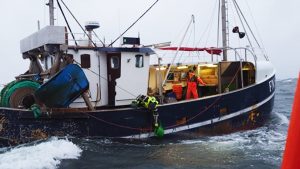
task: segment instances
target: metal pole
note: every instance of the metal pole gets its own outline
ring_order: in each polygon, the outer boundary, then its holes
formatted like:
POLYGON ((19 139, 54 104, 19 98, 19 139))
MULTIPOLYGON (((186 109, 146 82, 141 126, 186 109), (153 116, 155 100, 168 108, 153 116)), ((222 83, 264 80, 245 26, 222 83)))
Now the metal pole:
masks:
POLYGON ((241 78, 241 88, 245 88, 244 87, 243 78, 244 80, 243 73, 243 68, 242 59, 240 59, 240 64, 241 78))
POLYGON ((222 16, 222 35, 223 49, 224 47, 223 52, 223 61, 227 61, 227 46, 228 48, 227 39, 227 18, 226 11, 227 13, 226 5, 227 1, 226 0, 222 0, 221 12, 222 16))
POLYGON ((54 4, 53 0, 49 0, 49 14, 50 22, 50 26, 54 26, 54 4))
POLYGON ((245 61, 247 61, 247 49, 245 49, 245 61))
POLYGON ((39 20, 37 21, 38 31, 40 30, 40 21, 39 20))
POLYGON ((219 80, 218 85, 218 92, 220 95, 223 91, 222 90, 222 80, 221 82, 222 77, 221 76, 222 62, 219 62, 218 65, 218 82, 219 80))
POLYGON ((158 71, 159 81, 159 95, 160 97, 159 96, 160 102, 160 104, 163 104, 163 89, 162 78, 161 63, 161 59, 157 54, 158 58, 158 69, 159 73, 158 71))
POLYGON ((85 92, 81 95, 85 102, 89 110, 94 111, 95 109, 92 105, 92 104, 87 93, 88 92, 85 92))
POLYGON ((168 75, 172 66, 173 65, 176 58, 178 54, 180 48, 184 40, 189 29, 191 24, 194 23, 195 23, 194 15, 192 15, 191 20, 186 30, 180 43, 178 47, 177 48, 175 55, 170 65, 167 70, 166 75, 162 83, 162 86, 166 83, 168 75))

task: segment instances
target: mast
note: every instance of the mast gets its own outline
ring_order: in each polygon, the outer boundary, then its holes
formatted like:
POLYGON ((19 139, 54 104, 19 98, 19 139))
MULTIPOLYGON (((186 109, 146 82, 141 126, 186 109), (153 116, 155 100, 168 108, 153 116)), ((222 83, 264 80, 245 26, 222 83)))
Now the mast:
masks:
POLYGON ((54 26, 54 4, 53 0, 49 0, 49 4, 48 2, 49 8, 49 14, 50 22, 50 26, 54 26))
POLYGON ((228 38, 229 32, 228 25, 227 4, 227 0, 221 0, 222 2, 221 8, 222 22, 222 34, 223 50, 223 61, 227 61, 227 50, 229 42, 229 36, 228 38))

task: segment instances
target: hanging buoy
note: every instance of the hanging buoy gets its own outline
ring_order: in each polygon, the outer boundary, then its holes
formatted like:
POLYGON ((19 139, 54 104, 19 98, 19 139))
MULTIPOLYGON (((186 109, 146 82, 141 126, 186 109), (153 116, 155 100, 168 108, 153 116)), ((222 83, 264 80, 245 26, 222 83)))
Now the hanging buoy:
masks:
POLYGON ((246 33, 245 35, 245 32, 241 32, 239 31, 239 27, 237 26, 233 28, 232 32, 234 33, 238 33, 239 35, 240 40, 241 39, 245 37, 246 33))
POLYGON ((159 124, 156 128, 155 126, 154 132, 155 136, 159 137, 157 138, 162 138, 164 135, 164 130, 161 124, 159 124))
POLYGON ((156 109, 155 111, 151 112, 153 113, 154 123, 154 132, 155 136, 159 137, 157 138, 162 138, 164 135, 164 130, 161 124, 162 123, 158 123, 158 119, 159 115, 156 109))
POLYGON ((42 113, 41 114, 40 106, 38 104, 34 104, 30 107, 30 111, 31 109, 33 113, 35 118, 39 118, 40 117, 42 113))

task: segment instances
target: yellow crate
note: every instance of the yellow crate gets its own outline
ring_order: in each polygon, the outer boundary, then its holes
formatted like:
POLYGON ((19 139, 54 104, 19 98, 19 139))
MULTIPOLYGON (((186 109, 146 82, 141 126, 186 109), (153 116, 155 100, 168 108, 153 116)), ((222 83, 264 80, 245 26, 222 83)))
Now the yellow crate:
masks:
POLYGON ((212 79, 204 78, 205 79, 201 79, 207 84, 212 84, 217 85, 218 83, 218 79, 214 78, 216 79, 212 79))

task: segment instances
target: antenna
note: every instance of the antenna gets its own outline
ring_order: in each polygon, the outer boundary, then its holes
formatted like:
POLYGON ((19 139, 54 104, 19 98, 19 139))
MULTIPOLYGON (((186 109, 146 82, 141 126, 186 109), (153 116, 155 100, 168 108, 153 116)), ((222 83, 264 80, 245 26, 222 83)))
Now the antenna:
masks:
POLYGON ((222 33, 223 49, 223 60, 226 61, 227 61, 227 50, 229 42, 229 38, 228 37, 229 33, 228 26, 228 19, 227 15, 228 13, 227 9, 228 11, 227 4, 227 0, 222 0, 221 12, 222 14, 222 33))
POLYGON ((130 29, 141 19, 144 15, 150 11, 150 9, 160 0, 156 0, 142 15, 132 24, 118 37, 112 42, 107 46, 109 47, 111 46, 119 39, 130 29))
POLYGON ((48 5, 49 7, 49 11, 50 25, 53 26, 54 26, 54 4, 53 0, 49 0, 49 3, 45 5, 48 5))
POLYGON ((38 31, 40 30, 40 21, 38 19, 37 23, 38 31))

